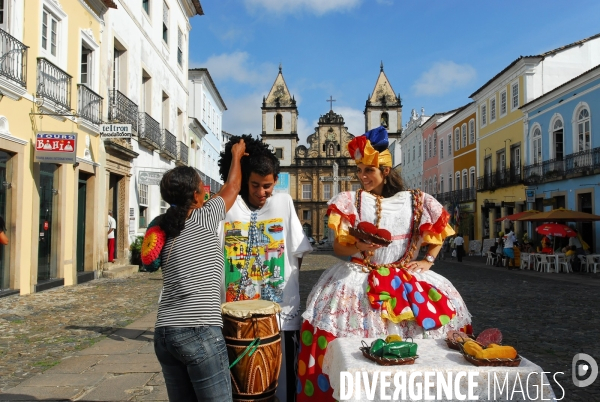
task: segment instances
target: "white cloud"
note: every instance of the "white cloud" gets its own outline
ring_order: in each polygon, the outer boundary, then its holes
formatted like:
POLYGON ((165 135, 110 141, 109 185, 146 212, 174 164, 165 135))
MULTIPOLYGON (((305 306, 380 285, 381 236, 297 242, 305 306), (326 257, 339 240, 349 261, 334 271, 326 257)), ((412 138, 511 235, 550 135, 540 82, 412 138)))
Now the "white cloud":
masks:
POLYGON ((235 81, 239 83, 248 84, 264 88, 265 86, 270 88, 270 85, 276 76, 277 67, 270 63, 263 63, 259 66, 254 65, 249 59, 250 55, 246 52, 235 52, 230 54, 226 54, 214 55, 210 57, 206 61, 197 63, 193 61, 191 68, 198 67, 207 68, 215 81, 235 81))
POLYGON ((275 13, 282 14, 290 14, 305 10, 316 15, 322 15, 329 12, 346 11, 357 7, 363 0, 245 0, 246 6, 250 9, 262 8, 275 13))
POLYGON ((468 64, 464 64, 460 65, 451 61, 445 62, 437 62, 427 71, 423 73, 413 86, 413 89, 416 95, 443 95, 453 90, 467 85, 471 83, 475 80, 477 74, 475 69, 468 64))

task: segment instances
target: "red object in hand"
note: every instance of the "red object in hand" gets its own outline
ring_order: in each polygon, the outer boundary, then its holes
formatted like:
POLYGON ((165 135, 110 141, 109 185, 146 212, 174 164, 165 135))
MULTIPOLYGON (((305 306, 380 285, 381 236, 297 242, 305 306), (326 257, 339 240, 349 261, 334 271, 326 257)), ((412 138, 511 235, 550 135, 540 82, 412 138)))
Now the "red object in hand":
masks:
POLYGON ((369 222, 361 222, 357 225, 357 229, 370 234, 376 234, 378 229, 375 225, 369 222))

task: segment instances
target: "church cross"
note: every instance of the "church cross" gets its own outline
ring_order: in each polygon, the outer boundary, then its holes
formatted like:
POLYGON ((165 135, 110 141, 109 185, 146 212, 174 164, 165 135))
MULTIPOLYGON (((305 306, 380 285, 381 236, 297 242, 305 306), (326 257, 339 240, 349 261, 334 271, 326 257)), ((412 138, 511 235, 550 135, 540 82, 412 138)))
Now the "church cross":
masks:
POLYGON ((332 103, 336 101, 336 100, 333 99, 331 95, 330 94, 330 99, 326 100, 326 101, 330 103, 330 110, 332 110, 332 103))
POLYGON ((354 179, 352 176, 339 176, 338 174, 339 168, 337 163, 333 161, 333 175, 331 176, 321 176, 320 179, 322 181, 333 181, 332 197, 335 197, 338 193, 338 187, 339 187, 338 183, 342 181, 350 181, 354 179))

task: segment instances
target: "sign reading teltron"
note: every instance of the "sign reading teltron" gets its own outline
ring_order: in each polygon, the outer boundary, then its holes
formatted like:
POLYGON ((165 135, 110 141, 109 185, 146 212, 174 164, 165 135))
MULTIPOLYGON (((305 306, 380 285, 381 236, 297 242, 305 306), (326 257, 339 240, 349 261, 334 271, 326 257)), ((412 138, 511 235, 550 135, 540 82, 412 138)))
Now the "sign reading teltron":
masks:
POLYGON ((163 176, 163 172, 141 171, 139 173, 139 184, 152 185, 160 185, 161 180, 163 176))
POLYGON ((39 132, 36 134, 35 151, 35 162, 52 163, 61 163, 74 164, 76 161, 77 137, 77 133, 39 132))
POLYGON ((101 124, 100 127, 101 138, 105 139, 108 138, 131 138, 132 132, 132 124, 110 124, 101 124))

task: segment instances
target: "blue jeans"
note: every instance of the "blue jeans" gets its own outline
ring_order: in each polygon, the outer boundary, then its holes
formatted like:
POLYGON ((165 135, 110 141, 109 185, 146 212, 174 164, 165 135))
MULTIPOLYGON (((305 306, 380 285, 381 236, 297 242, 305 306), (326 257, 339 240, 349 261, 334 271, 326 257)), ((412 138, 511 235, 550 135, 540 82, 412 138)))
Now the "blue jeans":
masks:
POLYGON ((184 402, 189 401, 212 401, 219 402, 232 400, 232 394, 228 356, 225 341, 220 327, 212 326, 205 326, 201 327, 155 327, 154 346, 156 355, 161 365, 170 401, 184 402))

